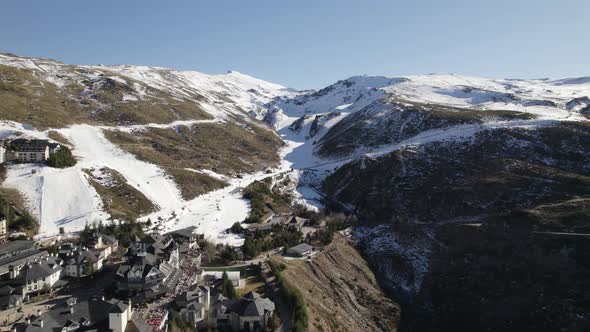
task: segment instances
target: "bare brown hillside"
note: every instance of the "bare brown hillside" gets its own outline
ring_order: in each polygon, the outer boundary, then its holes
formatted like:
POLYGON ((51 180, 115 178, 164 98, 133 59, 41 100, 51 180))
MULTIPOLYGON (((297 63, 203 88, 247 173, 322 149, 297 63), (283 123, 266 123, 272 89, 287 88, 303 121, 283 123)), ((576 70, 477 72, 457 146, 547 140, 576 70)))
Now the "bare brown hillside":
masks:
POLYGON ((387 298, 378 285, 374 276, 366 262, 342 235, 337 234, 331 244, 311 261, 280 259, 287 267, 282 274, 290 284, 299 289, 303 295, 309 318, 309 331, 397 331, 400 314, 400 308, 398 304, 387 298))

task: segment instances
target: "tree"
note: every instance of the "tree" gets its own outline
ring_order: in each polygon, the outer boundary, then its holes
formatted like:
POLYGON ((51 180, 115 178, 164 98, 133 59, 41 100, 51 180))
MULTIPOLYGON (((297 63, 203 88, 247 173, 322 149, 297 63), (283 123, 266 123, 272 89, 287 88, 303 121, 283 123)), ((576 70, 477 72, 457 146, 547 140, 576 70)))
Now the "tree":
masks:
POLYGON ((73 156, 69 148, 65 146, 61 146, 58 150, 51 154, 47 160, 47 164, 51 167, 58 168, 64 168, 73 166, 78 162, 73 156))
POLYGON ((226 245, 221 255, 222 259, 229 262, 234 261, 236 260, 237 256, 235 250, 231 247, 226 245))
POLYGON ((205 240, 202 246, 208 263, 212 262, 211 261, 215 256, 216 252, 216 248, 214 244, 210 242, 206 241, 205 240))
POLYGON ((64 235, 65 234, 65 230, 64 227, 59 227, 59 233, 60 235, 64 235))
POLYGON ((242 233, 243 228, 239 222, 235 222, 230 229, 231 233, 235 234, 239 234, 242 233))
POLYGON ((237 295, 234 287, 226 272, 224 270, 222 277, 222 294, 226 297, 230 299, 233 299, 237 298, 237 295))

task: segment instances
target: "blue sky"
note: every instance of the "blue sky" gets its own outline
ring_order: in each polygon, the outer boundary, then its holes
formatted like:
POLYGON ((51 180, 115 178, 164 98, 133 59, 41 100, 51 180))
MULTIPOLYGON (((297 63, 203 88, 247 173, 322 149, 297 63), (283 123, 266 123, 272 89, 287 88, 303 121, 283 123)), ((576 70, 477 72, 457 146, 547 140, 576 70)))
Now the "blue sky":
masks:
POLYGON ((519 0, 474 1, 470 0, 394 1, 305 0, 295 1, 106 1, 50 1, 3 0, 0 15, 0 51, 24 55, 48 57, 75 64, 136 64, 160 66, 211 73, 222 73, 230 69, 295 88, 320 88, 337 80, 361 74, 390 76, 439 72, 485 76, 522 78, 584 76, 590 75, 590 0, 537 1, 519 0))

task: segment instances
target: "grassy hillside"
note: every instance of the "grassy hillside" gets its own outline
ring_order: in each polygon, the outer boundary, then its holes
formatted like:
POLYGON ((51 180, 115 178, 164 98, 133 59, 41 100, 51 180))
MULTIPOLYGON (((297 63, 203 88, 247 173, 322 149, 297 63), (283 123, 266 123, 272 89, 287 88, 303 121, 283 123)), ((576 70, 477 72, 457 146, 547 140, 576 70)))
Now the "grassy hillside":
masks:
POLYGON ((436 252, 431 270, 409 316, 407 330, 414 331, 576 331, 587 331, 590 327, 590 319, 587 314, 590 309, 590 264, 590 236, 584 237, 520 233, 516 232, 464 227, 450 225, 439 230, 437 238, 445 248, 436 252))
POLYGON ((181 192, 183 199, 190 200, 202 194, 215 190, 220 189, 228 185, 226 182, 214 178, 205 174, 199 173, 185 169, 166 167, 165 170, 174 180, 174 181, 178 186, 181 192))
POLYGON ((83 74, 81 69, 72 66, 62 65, 63 77, 70 77, 66 85, 59 87, 43 77, 42 73, 34 70, 0 65, 0 98, 3 102, 0 106, 0 119, 11 120, 31 125, 39 129, 58 128, 77 123, 120 125, 152 123, 167 123, 177 120, 212 118, 199 105, 200 96, 194 95, 183 99, 175 98, 164 92, 151 88, 140 82, 112 73, 108 77, 103 74, 90 80, 83 74), (149 96, 126 98, 126 96, 137 96, 136 88, 143 91, 150 91, 149 96))
POLYGON ((359 148, 379 146, 398 142, 416 135, 426 130, 441 128, 456 125, 482 123, 486 121, 499 120, 532 119, 533 115, 527 113, 489 110, 484 111, 454 108, 452 107, 417 103, 403 102, 393 99, 374 103, 359 111, 348 116, 332 127, 317 143, 316 152, 323 157, 335 157, 347 155, 359 148))
POLYGON ((141 216, 157 210, 153 203, 138 190, 128 184, 126 180, 121 174, 114 170, 104 166, 101 170, 85 170, 89 177, 89 182, 95 189, 100 196, 107 212, 115 219, 126 220, 134 220, 141 216))
POLYGON ((416 135, 423 131, 457 125, 482 123, 486 121, 499 120, 533 119, 534 115, 528 113, 488 110, 484 111, 454 108, 452 107, 417 103, 399 102, 394 99, 376 102, 359 111, 348 116, 331 128, 317 143, 316 152, 323 157, 333 157, 344 156, 354 152, 357 148, 376 147, 381 145, 395 143, 416 135))
POLYGON ((279 160, 277 152, 283 143, 272 131, 254 126, 248 129, 231 123, 206 123, 190 126, 181 126, 177 128, 163 129, 156 128, 130 133, 119 131, 105 131, 105 136, 112 142, 141 159, 164 167, 202 169, 209 169, 221 174, 234 175, 241 173, 257 171, 276 164, 279 160))

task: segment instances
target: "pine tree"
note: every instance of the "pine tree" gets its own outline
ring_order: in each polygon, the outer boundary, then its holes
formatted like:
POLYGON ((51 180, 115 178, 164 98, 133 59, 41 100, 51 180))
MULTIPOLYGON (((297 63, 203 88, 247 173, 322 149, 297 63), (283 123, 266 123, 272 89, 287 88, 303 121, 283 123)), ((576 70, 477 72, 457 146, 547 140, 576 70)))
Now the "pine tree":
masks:
POLYGON ((230 299, 234 299, 238 297, 237 296, 235 289, 226 272, 224 270, 222 277, 222 294, 226 297, 230 299))

